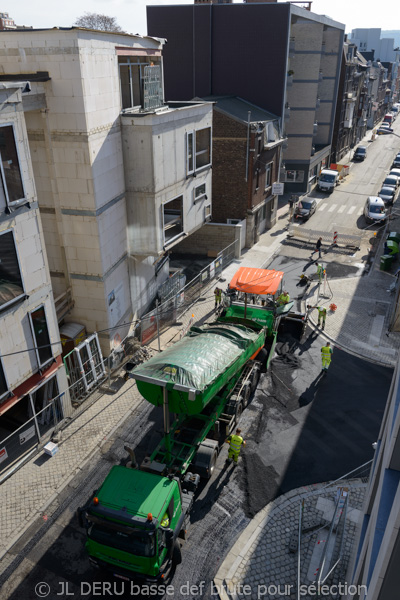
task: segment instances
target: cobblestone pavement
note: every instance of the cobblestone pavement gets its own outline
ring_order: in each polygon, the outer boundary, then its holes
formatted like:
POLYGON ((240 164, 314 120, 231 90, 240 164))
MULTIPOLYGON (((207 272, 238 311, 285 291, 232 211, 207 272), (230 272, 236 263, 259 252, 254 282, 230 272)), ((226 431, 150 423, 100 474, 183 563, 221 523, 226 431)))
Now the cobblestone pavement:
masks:
MULTIPOLYGON (((215 576, 214 583, 221 600, 272 600, 280 598, 293 599, 297 598, 299 559, 297 549, 300 507, 304 499, 300 563, 300 582, 303 597, 309 598, 313 595, 306 593, 317 577, 325 543, 332 551, 327 550, 324 578, 340 556, 339 564, 326 581, 324 585, 333 586, 343 584, 354 547, 357 527, 360 518, 366 486, 360 479, 347 481, 341 481, 339 485, 348 487, 349 493, 348 510, 342 514, 340 526, 334 528, 334 533, 328 537, 330 527, 334 513, 338 484, 312 486, 294 490, 276 499, 259 512, 239 538, 215 576)), ((336 594, 329 594, 329 598, 334 598, 336 594)))
POLYGON ((26 463, 1 485, 2 507, 0 511, 0 559, 38 517, 46 518, 46 507, 56 498, 58 493, 75 477, 78 472, 84 469, 94 452, 107 443, 113 432, 143 401, 134 384, 128 380, 116 395, 103 394, 100 398, 65 429, 59 445, 59 452, 53 458, 40 453, 26 463))

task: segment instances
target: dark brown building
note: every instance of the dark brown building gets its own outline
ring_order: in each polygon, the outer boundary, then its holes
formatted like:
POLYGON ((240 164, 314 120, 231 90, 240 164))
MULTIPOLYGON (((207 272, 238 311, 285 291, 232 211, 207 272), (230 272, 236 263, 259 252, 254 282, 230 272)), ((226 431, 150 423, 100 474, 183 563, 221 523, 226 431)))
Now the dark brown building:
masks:
POLYGON ((213 119, 213 181, 212 186, 213 208, 213 221, 223 223, 235 223, 242 224, 246 247, 250 247, 257 241, 261 233, 276 223, 277 199, 271 188, 279 179, 279 169, 281 149, 283 141, 280 131, 279 120, 276 116, 237 97, 207 97, 207 101, 215 101, 213 119))

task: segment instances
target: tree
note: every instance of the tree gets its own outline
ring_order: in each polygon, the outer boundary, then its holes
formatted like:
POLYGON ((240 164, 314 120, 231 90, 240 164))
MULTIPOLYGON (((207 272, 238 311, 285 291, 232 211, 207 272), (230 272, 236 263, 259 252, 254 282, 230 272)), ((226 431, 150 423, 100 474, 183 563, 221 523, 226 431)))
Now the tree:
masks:
POLYGON ((84 15, 76 19, 74 26, 91 29, 104 31, 125 33, 118 24, 115 17, 111 17, 103 14, 86 12, 84 15))

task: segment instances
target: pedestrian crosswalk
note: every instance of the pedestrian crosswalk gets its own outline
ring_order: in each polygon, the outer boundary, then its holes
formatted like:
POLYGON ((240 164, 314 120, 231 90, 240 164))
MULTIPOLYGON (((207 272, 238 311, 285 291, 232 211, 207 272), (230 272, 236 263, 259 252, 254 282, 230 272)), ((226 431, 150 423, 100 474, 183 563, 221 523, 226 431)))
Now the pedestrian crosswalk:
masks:
POLYGON ((325 211, 329 213, 345 214, 350 215, 359 216, 363 214, 363 208, 352 205, 353 206, 348 206, 344 205, 338 206, 338 204, 326 202, 323 201, 318 204, 318 213, 325 211))

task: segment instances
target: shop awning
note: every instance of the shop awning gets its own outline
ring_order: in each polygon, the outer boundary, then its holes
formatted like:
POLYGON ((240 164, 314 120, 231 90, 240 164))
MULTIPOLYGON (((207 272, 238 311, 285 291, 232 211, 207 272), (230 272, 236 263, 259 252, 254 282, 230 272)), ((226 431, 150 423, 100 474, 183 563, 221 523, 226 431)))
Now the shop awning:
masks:
POLYGON ((257 295, 274 295, 277 291, 281 283, 284 273, 281 271, 242 267, 236 272, 228 287, 245 293, 257 295))

